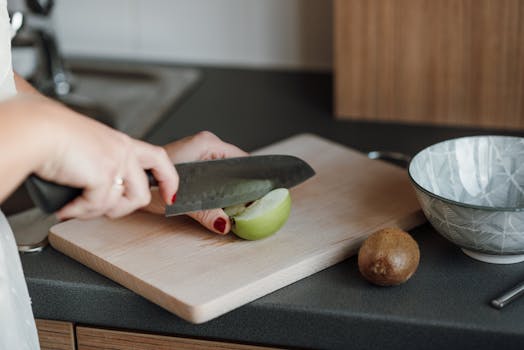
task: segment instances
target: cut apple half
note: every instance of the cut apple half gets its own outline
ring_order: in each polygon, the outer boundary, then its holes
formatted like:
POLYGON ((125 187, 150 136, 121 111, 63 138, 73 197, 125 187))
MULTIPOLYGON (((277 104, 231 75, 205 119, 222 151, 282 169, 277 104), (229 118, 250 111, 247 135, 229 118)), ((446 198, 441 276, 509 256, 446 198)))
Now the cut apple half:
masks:
POLYGON ((278 231, 285 223, 290 215, 291 205, 291 199, 288 188, 279 188, 271 191, 261 198, 247 205, 236 205, 224 209, 227 215, 230 216, 232 224, 232 231, 238 236, 247 240, 258 240, 272 235, 278 231))

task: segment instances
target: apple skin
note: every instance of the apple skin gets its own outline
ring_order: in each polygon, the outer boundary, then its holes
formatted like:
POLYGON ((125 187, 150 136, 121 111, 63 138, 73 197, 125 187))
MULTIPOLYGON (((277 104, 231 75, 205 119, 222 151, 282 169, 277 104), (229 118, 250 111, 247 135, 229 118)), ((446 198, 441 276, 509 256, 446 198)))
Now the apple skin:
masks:
MULTIPOLYGON (((242 214, 236 216, 232 216, 232 231, 239 237, 248 240, 259 240, 270 236, 277 232, 285 223, 290 215, 291 207, 291 198, 289 192, 285 199, 275 207, 268 210, 259 216, 248 219, 243 219, 242 214)), ((256 201, 255 203, 252 205, 256 205, 256 201)))

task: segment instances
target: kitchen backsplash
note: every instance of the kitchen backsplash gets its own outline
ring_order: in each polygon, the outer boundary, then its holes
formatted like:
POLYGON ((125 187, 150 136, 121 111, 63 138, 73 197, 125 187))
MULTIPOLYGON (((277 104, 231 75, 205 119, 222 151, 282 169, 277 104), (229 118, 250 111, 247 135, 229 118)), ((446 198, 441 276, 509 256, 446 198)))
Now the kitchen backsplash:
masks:
POLYGON ((62 50, 66 55, 116 58, 219 65, 322 70, 331 68, 332 56, 332 0, 110 0, 56 0, 53 19, 62 50))

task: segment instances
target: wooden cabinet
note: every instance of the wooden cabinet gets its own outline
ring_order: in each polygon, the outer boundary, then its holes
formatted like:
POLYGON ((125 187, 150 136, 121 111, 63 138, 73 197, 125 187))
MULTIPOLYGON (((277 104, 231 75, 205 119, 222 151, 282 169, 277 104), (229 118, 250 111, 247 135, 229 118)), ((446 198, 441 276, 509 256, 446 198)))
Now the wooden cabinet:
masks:
POLYGON ((83 326, 76 326, 72 323, 68 322, 44 320, 38 319, 36 322, 40 340, 41 350, 126 350, 130 349, 137 350, 209 350, 217 349, 226 350, 275 350, 276 348, 225 342, 196 339, 123 331, 110 330, 83 326))
POLYGON ((74 328, 72 323, 68 322, 56 321, 37 319, 36 322, 41 350, 75 350, 75 343, 74 328))
POLYGON ((335 113, 341 118, 474 126, 513 129, 524 129, 524 24, 524 1, 520 0, 334 0, 335 70, 335 113))
POLYGON ((76 331, 77 337, 78 350, 126 350, 131 348, 138 350, 156 350, 161 349, 166 350, 170 349, 183 350, 211 350, 215 349, 242 350, 269 350, 274 348, 223 342, 194 339, 159 335, 101 329, 88 327, 77 327, 76 331))

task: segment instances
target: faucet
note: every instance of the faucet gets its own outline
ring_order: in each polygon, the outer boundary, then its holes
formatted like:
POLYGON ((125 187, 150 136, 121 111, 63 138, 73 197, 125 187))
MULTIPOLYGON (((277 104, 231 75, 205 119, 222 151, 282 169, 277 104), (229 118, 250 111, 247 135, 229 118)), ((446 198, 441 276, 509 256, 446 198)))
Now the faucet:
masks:
POLYGON ((38 64, 37 69, 31 80, 37 89, 48 96, 63 97, 67 95, 72 91, 71 76, 67 69, 59 49, 52 24, 49 15, 51 12, 54 4, 54 0, 25 0, 26 6, 29 11, 17 11, 11 14, 11 24, 14 36, 13 41, 13 46, 27 46, 28 44, 36 47, 38 54, 38 64))

